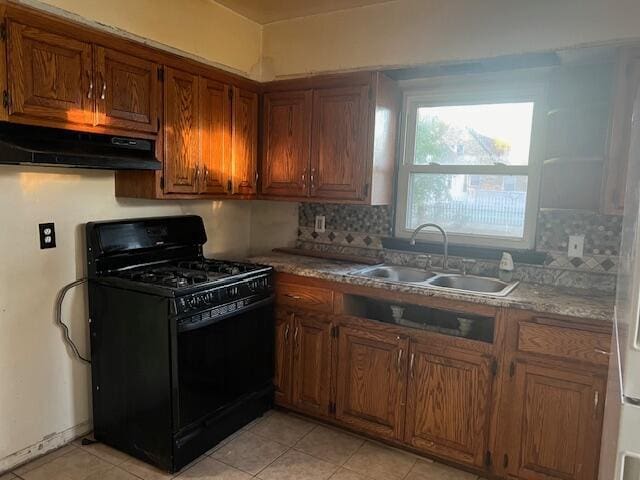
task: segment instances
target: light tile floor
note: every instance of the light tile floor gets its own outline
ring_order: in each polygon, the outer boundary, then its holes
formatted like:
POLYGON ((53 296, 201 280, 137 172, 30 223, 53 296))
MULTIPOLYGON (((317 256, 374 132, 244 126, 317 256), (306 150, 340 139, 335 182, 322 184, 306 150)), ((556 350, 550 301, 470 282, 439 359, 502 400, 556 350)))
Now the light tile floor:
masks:
POLYGON ((341 430, 330 427, 290 414, 272 411, 232 435, 177 474, 172 476, 102 444, 83 446, 79 440, 1 476, 1 480, 163 480, 171 478, 197 480, 246 480, 250 479, 273 480, 477 480, 475 475, 427 460, 423 458, 364 439, 341 430))

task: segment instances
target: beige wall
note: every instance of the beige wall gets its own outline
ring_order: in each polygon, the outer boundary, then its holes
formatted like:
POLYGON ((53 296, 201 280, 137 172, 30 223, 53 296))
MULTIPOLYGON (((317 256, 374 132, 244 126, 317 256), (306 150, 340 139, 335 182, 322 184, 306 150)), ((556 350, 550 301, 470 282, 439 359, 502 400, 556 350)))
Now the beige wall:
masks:
POLYGON ((183 51, 206 60, 223 68, 254 76, 259 75, 258 65, 261 54, 261 26, 210 0, 117 0, 19 0, 23 3, 41 8, 46 4, 69 12, 92 22, 98 22, 183 51))
MULTIPOLYGON (((222 202, 200 201, 165 202, 114 198, 114 173, 82 170, 34 168, 2 166, 0 172, 0 249, 2 253, 0 271, 0 428, 0 471, 9 466, 9 456, 48 437, 79 426, 79 431, 90 427, 90 377, 88 367, 73 359, 62 342, 59 328, 55 326, 53 310, 56 294, 62 286, 84 275, 84 246, 83 225, 86 221, 130 217, 195 213, 204 217, 209 240, 205 247, 207 256, 226 257, 244 257, 252 251, 260 253, 295 241, 297 229, 297 203, 228 201, 222 202), (50 221, 56 222, 57 249, 39 250, 37 224, 50 221), (259 238, 252 250, 251 241, 259 238), (258 234, 254 233, 254 220, 258 234)), ((83 352, 87 352, 86 291, 84 287, 70 292, 65 303, 64 316, 71 327, 72 335, 83 352)))
POLYGON ((310 72, 343 70, 379 66, 399 66, 488 57, 640 37, 640 2, 636 0, 548 0, 526 1, 500 0, 400 0, 392 2, 265 25, 263 36, 264 80, 277 76, 297 75, 310 72))

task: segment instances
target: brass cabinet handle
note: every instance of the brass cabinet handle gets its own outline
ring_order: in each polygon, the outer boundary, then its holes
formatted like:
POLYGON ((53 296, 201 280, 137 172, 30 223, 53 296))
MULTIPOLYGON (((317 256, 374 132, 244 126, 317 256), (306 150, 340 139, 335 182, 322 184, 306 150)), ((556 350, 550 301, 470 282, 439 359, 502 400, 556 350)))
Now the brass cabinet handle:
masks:
POLYGON ((397 363, 397 368, 399 372, 401 369, 401 363, 403 355, 403 350, 401 347, 398 352, 397 363))
POLYGON ((284 339, 285 343, 288 343, 290 329, 290 325, 288 323, 285 328, 284 335, 284 339))
POLYGON ((294 331, 294 343, 296 343, 297 345, 298 335, 298 327, 296 327, 294 331))
POLYGON ((609 356, 612 354, 608 351, 595 348, 594 351, 596 353, 603 355, 609 356))
POLYGON ((90 99, 91 99, 93 95, 93 91, 94 85, 93 87, 93 82, 91 79, 90 83, 89 88, 87 95, 87 98, 90 99))
POLYGON ((297 295, 287 293, 287 294, 283 295, 285 296, 292 299, 299 300, 303 298, 297 295))
POLYGON ((415 353, 413 353, 410 355, 410 359, 409 370, 411 374, 412 375, 413 375, 413 371, 415 358, 415 353))
POLYGON ((101 100, 104 100, 106 96, 106 90, 107 86, 105 81, 103 79, 103 84, 101 94, 101 100))

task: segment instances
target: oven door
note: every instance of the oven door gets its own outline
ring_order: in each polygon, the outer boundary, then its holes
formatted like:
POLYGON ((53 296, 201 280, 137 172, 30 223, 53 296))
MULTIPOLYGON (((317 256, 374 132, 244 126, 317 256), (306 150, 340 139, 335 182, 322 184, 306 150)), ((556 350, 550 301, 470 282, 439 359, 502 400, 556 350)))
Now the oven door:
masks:
POLYGON ((231 406, 244 397, 265 388, 271 384, 273 375, 274 355, 274 325, 273 306, 270 301, 268 304, 218 321, 199 328, 178 332, 177 339, 178 361, 177 365, 178 393, 178 431, 202 421, 219 410, 231 406))

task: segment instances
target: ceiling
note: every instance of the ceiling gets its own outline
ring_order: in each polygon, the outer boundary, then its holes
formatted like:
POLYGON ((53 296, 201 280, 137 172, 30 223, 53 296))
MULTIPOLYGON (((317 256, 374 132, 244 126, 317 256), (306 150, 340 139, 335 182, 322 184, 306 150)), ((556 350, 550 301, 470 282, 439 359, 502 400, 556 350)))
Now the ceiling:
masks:
POLYGON ((383 3, 395 0, 215 0, 216 2, 229 8, 240 14, 257 22, 263 24, 300 17, 375 4, 383 3))

